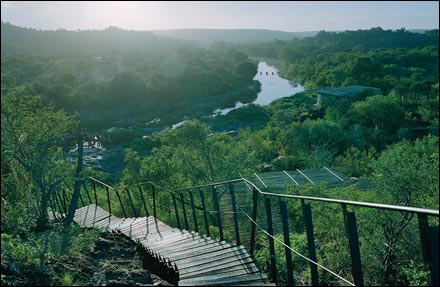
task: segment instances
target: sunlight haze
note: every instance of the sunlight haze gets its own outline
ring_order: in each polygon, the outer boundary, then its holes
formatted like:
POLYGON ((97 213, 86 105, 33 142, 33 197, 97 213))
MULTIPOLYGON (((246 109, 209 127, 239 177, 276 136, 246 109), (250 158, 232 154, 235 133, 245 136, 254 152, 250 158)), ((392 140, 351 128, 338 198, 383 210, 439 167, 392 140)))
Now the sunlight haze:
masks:
POLYGON ((367 29, 380 26, 385 29, 398 29, 404 27, 408 29, 439 29, 439 5, 437 1, 348 1, 300 1, 296 2, 272 1, 226 1, 222 2, 210 1, 203 2, 191 1, 186 2, 182 1, 159 2, 155 1, 142 2, 130 1, 101 2, 31 1, 1 1, 1 18, 3 22, 8 22, 17 26, 48 30, 66 29, 70 30, 103 29, 110 26, 133 30, 151 30, 197 28, 222 29, 266 29, 292 32, 299 31, 311 31, 326 30, 330 31, 367 29))

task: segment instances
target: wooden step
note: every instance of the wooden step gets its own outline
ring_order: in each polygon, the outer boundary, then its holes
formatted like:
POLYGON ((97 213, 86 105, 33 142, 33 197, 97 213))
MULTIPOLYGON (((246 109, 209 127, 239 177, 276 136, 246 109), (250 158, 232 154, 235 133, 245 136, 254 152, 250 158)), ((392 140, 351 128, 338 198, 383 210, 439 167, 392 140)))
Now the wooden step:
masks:
POLYGON ((91 227, 116 231, 127 236, 153 253, 165 257, 174 263, 178 267, 180 277, 179 286, 207 286, 211 285, 236 286, 276 286, 270 283, 266 275, 262 274, 255 261, 244 246, 237 246, 231 243, 205 236, 193 231, 181 230, 171 227, 153 217, 119 218, 109 213, 101 207, 92 204, 76 210, 74 221, 82 227, 91 227))

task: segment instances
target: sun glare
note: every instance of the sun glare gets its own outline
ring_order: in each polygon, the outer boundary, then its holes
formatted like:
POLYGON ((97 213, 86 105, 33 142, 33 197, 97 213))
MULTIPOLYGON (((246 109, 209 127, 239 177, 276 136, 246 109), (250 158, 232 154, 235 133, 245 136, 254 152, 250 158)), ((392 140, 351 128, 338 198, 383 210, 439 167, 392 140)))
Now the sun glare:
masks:
POLYGON ((90 3, 88 9, 89 18, 93 17, 98 25, 102 27, 114 26, 126 29, 143 30, 151 29, 160 25, 162 19, 166 16, 160 8, 159 3, 152 2, 115 1, 117 2, 108 2, 104 4, 101 2, 90 3))

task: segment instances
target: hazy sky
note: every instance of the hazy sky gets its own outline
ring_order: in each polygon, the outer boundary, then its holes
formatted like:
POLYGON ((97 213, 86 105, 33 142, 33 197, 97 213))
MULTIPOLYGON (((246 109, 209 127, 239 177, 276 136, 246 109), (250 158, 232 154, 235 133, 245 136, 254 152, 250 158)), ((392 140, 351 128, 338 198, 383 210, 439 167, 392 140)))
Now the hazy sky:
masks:
POLYGON ((86 29, 103 29, 109 26, 115 26, 126 29, 141 30, 191 28, 207 28, 230 29, 240 28, 280 30, 285 31, 310 31, 325 30, 329 31, 367 29, 380 26, 385 29, 398 29, 404 27, 408 29, 426 28, 431 29, 439 29, 439 3, 435 1, 319 1, 224 1, 154 2, 156 1, 138 2, 125 1, 121 2, 74 2, 60 1, 56 2, 36 1, 1 1, 1 20, 19 26, 37 28, 47 30, 54 30, 61 28, 69 30, 86 29))

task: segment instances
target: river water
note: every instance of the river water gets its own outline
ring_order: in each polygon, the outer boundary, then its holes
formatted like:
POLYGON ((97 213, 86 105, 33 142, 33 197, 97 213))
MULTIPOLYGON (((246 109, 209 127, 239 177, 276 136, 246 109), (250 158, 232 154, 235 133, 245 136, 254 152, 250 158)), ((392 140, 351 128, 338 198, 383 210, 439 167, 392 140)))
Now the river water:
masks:
MULTIPOLYGON (((262 61, 263 62, 259 62, 258 67, 257 73, 253 79, 258 80, 261 84, 261 90, 258 94, 256 100, 251 103, 264 106, 269 104, 276 99, 291 96, 297 93, 304 91, 304 87, 298 84, 291 84, 287 79, 282 78, 278 75, 278 71, 274 66, 269 66, 266 62, 262 61)), ((233 108, 219 109, 215 110, 213 117, 219 114, 226 115, 229 111, 246 106, 247 105, 240 102, 237 102, 233 108)))

